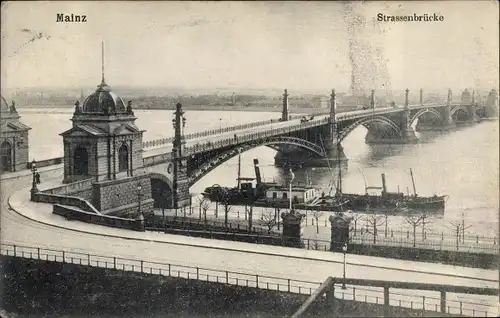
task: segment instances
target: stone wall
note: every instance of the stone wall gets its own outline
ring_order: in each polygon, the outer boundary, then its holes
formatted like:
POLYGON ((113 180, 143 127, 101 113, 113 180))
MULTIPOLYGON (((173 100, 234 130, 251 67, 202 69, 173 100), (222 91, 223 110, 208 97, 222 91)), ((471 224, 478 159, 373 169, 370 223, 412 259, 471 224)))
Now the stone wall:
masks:
POLYGON ((63 195, 58 195, 45 193, 41 192, 36 193, 32 194, 32 200, 36 202, 40 202, 54 204, 60 204, 64 205, 73 206, 85 211, 96 214, 100 214, 100 212, 88 201, 78 197, 63 195))
POLYGON ((498 269, 499 265, 499 260, 497 254, 463 252, 444 250, 437 250, 414 248, 391 246, 369 245, 354 244, 348 244, 348 252, 362 255, 400 259, 414 261, 431 262, 470 267, 489 269, 498 269))
MULTIPOLYGON (((290 317, 304 302, 309 296, 282 292, 177 278, 76 265, 1 256, 0 261, 0 283, 4 288, 4 293, 0 294, 0 302, 5 311, 24 316, 69 316, 102 317, 112 316, 127 317, 153 317, 166 315, 184 317, 290 317)), ((337 307, 332 310, 322 296, 306 313, 303 317, 371 317, 388 315, 392 317, 452 316, 440 313, 394 307, 388 307, 388 312, 384 312, 386 306, 352 301, 336 300, 337 307)))
POLYGON ((15 171, 23 170, 26 166, 26 165, 29 160, 29 144, 28 131, 23 131, 20 135, 22 142, 17 142, 15 153, 15 171))
POLYGON ((125 179, 102 181, 93 183, 92 196, 92 204, 100 211, 104 214, 108 214, 123 217, 132 217, 136 215, 138 207, 138 200, 137 187, 139 183, 142 188, 141 209, 144 214, 152 213, 154 200, 152 199, 151 192, 151 184, 149 174, 144 174, 125 179))
POLYGON ((56 203, 53 208, 53 213, 64 217, 70 220, 76 220, 94 224, 102 225, 112 227, 134 230, 143 231, 143 226, 140 222, 133 219, 128 219, 105 215, 85 212, 75 209, 70 206, 63 206, 56 203))

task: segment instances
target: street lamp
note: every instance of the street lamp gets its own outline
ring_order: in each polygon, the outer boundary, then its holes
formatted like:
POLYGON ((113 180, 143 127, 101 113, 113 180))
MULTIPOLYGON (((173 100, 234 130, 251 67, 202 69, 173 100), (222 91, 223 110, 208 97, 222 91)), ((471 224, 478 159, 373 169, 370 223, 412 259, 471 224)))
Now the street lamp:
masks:
POLYGON ((343 257, 343 278, 342 289, 347 289, 346 286, 345 282, 346 280, 346 259, 347 245, 345 242, 343 246, 342 245, 343 257))
POLYGON ((33 194, 39 191, 37 187, 36 178, 37 169, 36 166, 36 161, 34 160, 33 159, 31 167, 32 177, 32 184, 31 193, 33 194))
POLYGON ((162 210, 163 224, 164 228, 166 226, 165 215, 165 208, 167 204, 168 196, 168 192, 165 190, 163 193, 163 199, 162 210))
POLYGON ((138 183, 137 187, 138 205, 137 216, 137 220, 139 220, 143 221, 144 219, 144 217, 141 210, 141 199, 144 195, 142 192, 142 187, 140 183, 138 183))
POLYGON ((36 183, 36 174, 37 170, 36 165, 36 161, 34 160, 33 159, 31 167, 32 175, 32 188, 35 189, 37 188, 36 183))

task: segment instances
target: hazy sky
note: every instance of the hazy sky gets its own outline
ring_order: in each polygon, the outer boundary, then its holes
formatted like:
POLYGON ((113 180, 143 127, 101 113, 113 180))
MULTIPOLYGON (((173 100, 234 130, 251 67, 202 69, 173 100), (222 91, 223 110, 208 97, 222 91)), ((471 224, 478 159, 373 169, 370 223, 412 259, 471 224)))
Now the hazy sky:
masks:
MULTIPOLYGON (((105 41, 106 79, 109 85, 169 86, 192 88, 229 87, 260 88, 264 87, 327 91, 333 87, 343 91, 349 88, 351 67, 348 58, 347 33, 342 19, 343 7, 341 3, 312 2, 220 2, 67 2, 38 2, 2 3, 1 21, 2 47, 1 83, 4 88, 39 86, 91 87, 99 84, 101 75, 101 41, 105 41), (87 23, 56 23, 56 13, 87 15, 87 23), (48 39, 38 39, 23 46, 32 36, 22 28, 35 30, 52 37, 48 39)), ((384 48, 393 88, 455 88, 472 87, 478 77, 484 87, 489 88, 498 82, 499 26, 498 3, 483 1, 429 2, 377 2, 365 3, 362 9, 367 19, 376 19, 377 13, 392 14, 442 14, 445 22, 379 22, 385 37, 384 48)))

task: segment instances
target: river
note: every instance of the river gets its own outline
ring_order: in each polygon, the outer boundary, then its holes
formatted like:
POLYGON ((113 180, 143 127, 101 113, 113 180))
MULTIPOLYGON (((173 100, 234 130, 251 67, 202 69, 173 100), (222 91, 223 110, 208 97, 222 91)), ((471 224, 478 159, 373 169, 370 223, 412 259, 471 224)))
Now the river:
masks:
MULTIPOLYGON (((344 151, 349 159, 348 168, 343 177, 343 190, 347 192, 364 193, 365 179, 368 185, 380 186, 381 182, 380 174, 385 172, 389 191, 396 191, 398 187, 403 191, 414 191, 408 169, 413 169, 417 193, 421 195, 446 194, 450 196, 443 216, 435 218, 429 228, 437 230, 450 227, 450 223, 464 218, 466 226, 471 225, 470 232, 490 236, 496 235, 498 231, 499 201, 499 134, 497 121, 487 121, 481 123, 447 132, 425 132, 418 134, 421 143, 413 145, 385 145, 369 146, 363 141, 367 130, 362 127, 356 129, 343 141, 344 151)), ((72 109, 50 108, 19 108, 22 122, 32 127, 30 134, 30 159, 42 160, 63 155, 62 138, 59 134, 71 127, 72 109)), ((186 111, 185 116, 187 120, 185 133, 189 133, 280 117, 280 112, 209 111, 186 111)), ((143 141, 173 136, 172 122, 173 112, 169 110, 135 110, 138 128, 146 130, 143 141)), ((282 169, 274 166, 274 150, 266 147, 259 147, 242 154, 242 176, 254 177, 252 158, 259 158, 264 179, 268 181, 281 179, 284 174, 282 169)), ((215 184, 228 185, 236 185, 237 158, 233 158, 206 176, 191 188, 192 193, 201 193, 205 187, 215 184)), ((298 182, 305 183, 307 179, 316 187, 326 188, 332 178, 328 168, 303 168, 294 172, 298 182)), ((403 219, 392 221, 403 224, 403 219)))

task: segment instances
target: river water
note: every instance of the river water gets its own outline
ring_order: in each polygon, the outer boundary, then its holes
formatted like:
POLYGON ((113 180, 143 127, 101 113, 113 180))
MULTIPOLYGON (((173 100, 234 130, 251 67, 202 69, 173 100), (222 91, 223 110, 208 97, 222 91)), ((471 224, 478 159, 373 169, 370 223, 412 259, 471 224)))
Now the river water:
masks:
MULTIPOLYGON (((450 222, 464 219, 471 233, 493 236, 498 233, 499 206, 499 134, 497 121, 489 121, 447 132, 423 132, 418 134, 421 143, 412 145, 383 145, 371 146, 364 143, 366 129, 362 127, 356 129, 343 141, 344 151, 349 159, 347 171, 343 174, 343 188, 344 192, 363 193, 366 181, 369 186, 381 186, 381 173, 385 173, 389 191, 405 191, 414 191, 408 169, 413 169, 417 194, 422 195, 445 194, 449 195, 444 215, 436 217, 430 227, 438 231, 450 227, 450 222)), ((30 134, 30 159, 42 160, 63 155, 62 138, 59 134, 71 127, 72 109, 52 109, 23 108, 19 109, 23 122, 32 127, 30 134)), ((186 111, 186 133, 195 132, 280 117, 279 112, 205 111, 186 111)), ((173 112, 168 110, 135 110, 138 128, 146 130, 143 141, 173 136, 172 124, 173 112)), ((282 168, 274 166, 274 150, 266 147, 259 147, 242 154, 242 176, 254 177, 252 158, 259 158, 263 175, 266 181, 281 180, 285 173, 282 168)), ((217 184, 231 186, 236 184, 237 158, 233 158, 206 176, 191 188, 192 193, 201 193, 205 187, 217 184)), ((302 168, 294 172, 297 182, 312 182, 313 186, 327 189, 332 177, 329 168, 302 168)), ((405 222, 400 219, 392 222, 405 222)))

